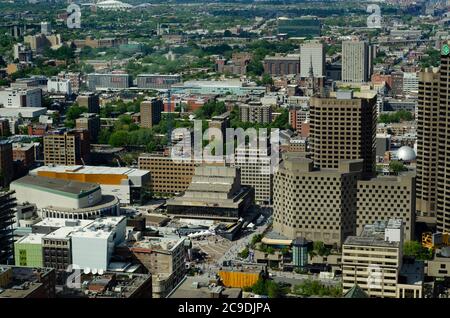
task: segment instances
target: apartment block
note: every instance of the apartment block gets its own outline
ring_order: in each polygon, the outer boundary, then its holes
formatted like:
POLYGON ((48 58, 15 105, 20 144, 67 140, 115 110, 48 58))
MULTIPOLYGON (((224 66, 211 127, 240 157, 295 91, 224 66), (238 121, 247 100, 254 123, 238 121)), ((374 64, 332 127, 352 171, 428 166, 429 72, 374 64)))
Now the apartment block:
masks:
POLYGON ((263 124, 267 124, 272 122, 272 111, 270 105, 264 105, 258 101, 251 101, 244 104, 243 103, 238 105, 240 114, 240 118, 242 122, 258 123, 263 124))
POLYGON ((161 115, 164 109, 164 106, 162 100, 156 98, 149 101, 143 101, 140 106, 141 127, 146 128, 151 128, 156 125, 161 121, 161 115))
POLYGON ((72 165, 81 165, 88 164, 90 160, 90 149, 89 132, 85 130, 75 130, 65 131, 59 130, 61 131, 53 131, 44 136, 44 163, 47 165, 51 164, 72 165))
POLYGON ((368 82, 370 78, 371 74, 372 66, 371 51, 370 47, 368 43, 363 41, 344 41, 342 44, 342 81, 344 82, 359 83, 368 82))
POLYGON ((76 100, 79 106, 86 107, 88 108, 88 113, 99 113, 100 108, 99 103, 99 95, 95 93, 89 92, 91 93, 84 93, 79 95, 76 100))

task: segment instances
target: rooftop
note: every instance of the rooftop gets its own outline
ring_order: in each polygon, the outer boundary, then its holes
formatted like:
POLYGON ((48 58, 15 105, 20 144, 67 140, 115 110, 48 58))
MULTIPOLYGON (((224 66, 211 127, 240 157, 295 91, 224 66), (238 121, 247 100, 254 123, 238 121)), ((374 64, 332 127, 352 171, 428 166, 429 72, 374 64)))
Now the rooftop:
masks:
POLYGON ((100 188, 97 184, 72 181, 63 180, 31 175, 26 176, 12 182, 12 184, 19 184, 24 186, 52 190, 54 191, 79 195, 83 194, 87 192, 92 192, 100 188))
POLYGON ((36 233, 31 233, 28 235, 23 237, 16 241, 16 243, 23 244, 41 244, 42 242, 42 238, 46 235, 42 234, 36 233))
POLYGON ((101 174, 120 175, 124 175, 130 177, 140 177, 145 175, 149 173, 148 171, 124 167, 118 167, 96 166, 91 166, 73 165, 69 166, 63 165, 49 165, 45 166, 42 166, 35 169, 31 172, 48 171, 61 173, 86 174, 101 174))
POLYGON ((126 216, 122 216, 118 217, 109 217, 99 218, 90 224, 84 227, 79 229, 71 234, 72 237, 76 237, 81 238, 79 237, 90 238, 108 238, 114 231, 114 230, 119 223, 125 220, 126 216))

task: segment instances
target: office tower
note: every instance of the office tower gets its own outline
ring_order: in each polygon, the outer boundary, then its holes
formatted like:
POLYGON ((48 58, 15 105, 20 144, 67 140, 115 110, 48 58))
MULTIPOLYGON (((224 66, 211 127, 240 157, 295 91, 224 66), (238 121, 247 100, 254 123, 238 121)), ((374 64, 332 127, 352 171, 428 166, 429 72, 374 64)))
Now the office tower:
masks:
POLYGON ((264 105, 258 101, 251 101, 245 104, 238 104, 240 114, 240 118, 242 122, 249 122, 254 123, 267 124, 272 122, 272 111, 270 105, 264 105))
POLYGON ((13 158, 12 143, 5 140, 0 140, 0 189, 3 187, 7 187, 13 178, 13 158))
POLYGON ((263 59, 264 72, 273 76, 291 75, 295 75, 300 74, 300 55, 289 55, 287 56, 266 56, 264 60, 263 59))
POLYGON ((363 41, 344 41, 342 44, 342 81, 345 82, 357 83, 368 82, 370 78, 371 74, 370 74, 372 67, 372 59, 370 58, 371 50, 368 43, 363 41))
POLYGON ((325 75, 325 49, 324 44, 317 41, 311 41, 300 44, 300 62, 301 60, 300 69, 300 75, 302 78, 306 78, 310 76, 309 72, 312 65, 313 73, 313 77, 321 77, 325 75))
POLYGON ((375 149, 376 127, 376 95, 372 93, 353 95, 352 91, 337 91, 336 97, 328 98, 315 97, 311 98, 310 113, 312 156, 314 163, 317 167, 334 169, 338 168, 339 160, 345 160, 364 159, 364 164, 363 173, 365 177, 374 175, 375 170, 376 148, 375 149))
POLYGON ((397 293, 396 288, 399 271, 402 261, 402 245, 403 241, 402 226, 401 220, 390 220, 390 222, 378 222, 365 226, 361 235, 348 237, 343 245, 342 254, 343 292, 344 294, 356 284, 361 288, 370 296, 395 298, 397 293), (388 235, 391 231, 395 233, 392 238, 388 235), (379 275, 379 277, 374 276, 371 282, 371 275, 379 275), (378 277, 378 281, 374 280, 378 277))
POLYGON ((13 229, 14 219, 15 215, 13 209, 16 205, 16 203, 13 190, 8 192, 0 192, 0 264, 6 264, 10 262, 13 255, 13 229))
POLYGON ((96 143, 100 130, 100 117, 98 114, 94 113, 83 113, 81 117, 76 119, 75 121, 76 127, 76 129, 81 130, 86 130, 89 132, 90 138, 91 143, 96 143))
POLYGON ((260 148, 255 147, 251 147, 251 145, 247 145, 246 147, 237 147, 235 151, 235 159, 234 166, 240 168, 241 176, 241 184, 254 188, 255 194, 255 202, 260 205, 269 205, 272 203, 273 183, 273 177, 271 165, 272 164, 271 157, 271 152, 270 145, 263 145, 259 144, 260 148))
POLYGON ((360 177, 362 166, 362 160, 346 160, 340 161, 337 169, 333 170, 327 169, 321 170, 314 168, 312 160, 301 157, 294 153, 286 154, 274 178, 274 197, 273 228, 275 232, 280 233, 290 239, 301 237, 314 241, 321 241, 327 244, 334 244, 341 245, 347 236, 355 235, 357 187, 357 181, 360 177))
POLYGON ((141 127, 146 128, 151 128, 159 123, 161 119, 161 113, 163 112, 164 108, 162 100, 154 98, 154 99, 147 101, 143 101, 140 106, 141 127))
POLYGON ((358 235, 362 232, 366 224, 371 224, 376 221, 386 221, 392 218, 401 218, 403 222, 403 232, 405 241, 414 240, 415 210, 415 176, 411 174, 403 174, 399 176, 384 176, 373 178, 369 180, 359 180, 357 184, 357 213, 356 222, 358 235))
POLYGON ((52 164, 73 165, 84 165, 89 163, 90 159, 90 149, 89 132, 86 130, 78 130, 74 129, 69 131, 53 131, 44 136, 44 161, 46 165, 52 164))
POLYGON ((88 112, 91 113, 99 113, 100 107, 99 99, 99 95, 95 93, 89 92, 91 93, 84 93, 79 95, 76 100, 79 106, 86 107, 88 108, 88 112))
POLYGON ((429 68, 419 73, 418 115, 417 122, 417 154, 416 171, 417 175, 416 192, 416 201, 417 215, 418 219, 432 223, 436 223, 436 192, 438 157, 438 151, 439 147, 438 143, 440 114, 439 95, 440 74, 437 69, 433 69, 429 68))

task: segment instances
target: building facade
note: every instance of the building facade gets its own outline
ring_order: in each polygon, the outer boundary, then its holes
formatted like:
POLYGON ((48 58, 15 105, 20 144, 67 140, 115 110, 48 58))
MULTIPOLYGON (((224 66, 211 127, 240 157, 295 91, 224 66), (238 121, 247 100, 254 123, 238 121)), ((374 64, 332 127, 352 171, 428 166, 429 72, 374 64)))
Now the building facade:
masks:
POLYGON ((314 169, 312 160, 300 157, 295 154, 289 154, 281 164, 274 178, 274 197, 273 230, 291 239, 302 237, 314 241, 321 241, 330 245, 334 244, 341 245, 347 236, 354 235, 356 231, 356 211, 357 197, 356 186, 361 174, 362 160, 348 161, 340 161, 337 170, 326 169, 322 170, 314 169))
POLYGON ((336 169, 339 164, 339 160, 347 160, 364 159, 364 164, 363 174, 371 177, 375 171, 376 149, 376 98, 374 94, 368 94, 368 96, 354 97, 351 92, 337 92, 336 98, 327 98, 315 97, 311 98, 310 115, 310 140, 312 148, 312 158, 316 166, 321 168, 336 169))

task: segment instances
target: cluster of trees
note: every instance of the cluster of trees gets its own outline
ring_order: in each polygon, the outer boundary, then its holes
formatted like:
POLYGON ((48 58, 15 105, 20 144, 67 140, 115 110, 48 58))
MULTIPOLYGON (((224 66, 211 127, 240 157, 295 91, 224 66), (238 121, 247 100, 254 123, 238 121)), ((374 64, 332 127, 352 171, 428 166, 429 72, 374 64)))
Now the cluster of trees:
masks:
POLYGON ((202 107, 195 111, 196 119, 210 119, 211 117, 219 115, 225 113, 226 111, 225 103, 223 102, 212 101, 205 103, 202 107))
POLYGON ((289 288, 286 287, 282 284, 275 282, 272 280, 260 278, 252 287, 248 288, 244 288, 245 291, 250 291, 258 295, 266 295, 270 298, 280 298, 284 297, 288 292, 289 294, 289 288))
POLYGON ((404 121, 409 121, 413 120, 413 115, 412 113, 405 110, 401 110, 391 113, 384 113, 380 114, 379 118, 379 122, 388 124, 389 123, 398 123, 404 121))
POLYGON ((407 169, 404 164, 404 163, 400 161, 396 161, 392 160, 394 161, 390 161, 389 166, 389 171, 397 174, 403 171, 407 171, 407 169))
POLYGON ((324 243, 320 241, 316 241, 314 242, 313 243, 313 249, 309 251, 310 258, 317 255, 322 256, 327 256, 331 253, 331 249, 327 248, 324 243))
POLYGON ((422 68, 431 67, 436 67, 440 65, 440 51, 433 48, 431 48, 426 51, 424 56, 420 59, 419 64, 422 68))
POLYGON ((294 286, 293 291, 294 294, 305 296, 322 296, 341 297, 342 293, 342 288, 339 286, 329 286, 323 285, 320 281, 309 279, 298 285, 294 286))
POLYGON ((408 256, 413 257, 418 260, 431 260, 433 257, 433 250, 425 247, 420 244, 419 242, 415 241, 406 241, 403 246, 403 252, 404 256, 408 256))
POLYGON ((81 114, 88 112, 88 111, 87 107, 81 106, 75 103, 67 110, 66 114, 66 118, 64 124, 66 127, 70 128, 74 128, 75 126, 75 120, 81 116, 81 114))

